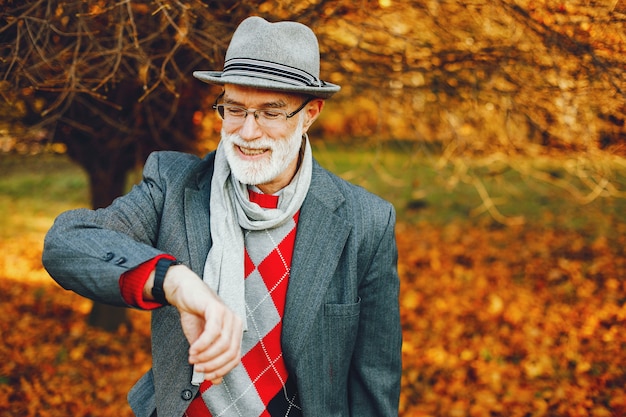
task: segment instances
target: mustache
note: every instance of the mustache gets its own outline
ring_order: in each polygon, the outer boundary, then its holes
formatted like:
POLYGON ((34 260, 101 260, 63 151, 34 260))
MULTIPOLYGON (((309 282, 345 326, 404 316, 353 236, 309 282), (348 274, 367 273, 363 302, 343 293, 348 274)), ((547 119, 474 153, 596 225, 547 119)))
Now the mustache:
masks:
POLYGON ((221 136, 224 141, 229 144, 245 148, 258 149, 274 149, 276 143, 271 139, 266 138, 262 138, 256 139, 251 141, 242 139, 241 136, 236 133, 225 133, 223 131, 221 136))

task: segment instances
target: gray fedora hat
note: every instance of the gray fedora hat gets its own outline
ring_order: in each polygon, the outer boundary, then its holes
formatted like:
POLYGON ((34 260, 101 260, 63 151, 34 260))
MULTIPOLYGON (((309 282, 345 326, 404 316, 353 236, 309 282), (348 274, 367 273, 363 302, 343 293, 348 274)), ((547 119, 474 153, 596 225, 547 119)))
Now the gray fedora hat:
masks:
POLYGON ((319 78, 320 66, 319 45, 316 37, 311 29, 300 23, 288 21, 271 23, 262 18, 254 16, 246 19, 239 25, 233 36, 226 53, 224 71, 196 71, 192 74, 199 80, 212 84, 232 84, 279 91, 302 93, 326 99, 340 90, 340 86, 323 81, 319 78))

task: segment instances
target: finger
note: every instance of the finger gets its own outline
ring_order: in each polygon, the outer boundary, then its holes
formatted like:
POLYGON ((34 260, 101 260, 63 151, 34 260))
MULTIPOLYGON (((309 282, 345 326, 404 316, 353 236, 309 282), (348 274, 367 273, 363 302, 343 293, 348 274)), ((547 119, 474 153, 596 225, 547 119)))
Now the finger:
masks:
POLYGON ((204 369, 204 371, 208 371, 222 367, 233 360, 237 360, 240 354, 241 344, 241 339, 234 337, 230 338, 220 337, 215 342, 208 350, 194 355, 190 355, 189 360, 191 364, 197 365, 204 369))
POLYGON ((201 370, 204 374, 205 380, 213 381, 220 380, 232 370, 240 364, 240 357, 238 357, 233 360, 229 362, 226 362, 224 366, 209 371, 205 370, 201 370))
POLYGON ((211 361, 228 351, 231 347, 230 340, 224 337, 223 333, 219 333, 208 346, 202 346, 194 345, 195 350, 190 349, 190 356, 189 354, 190 363, 198 364, 199 363, 211 361))
POLYGON ((239 345, 234 345, 226 351, 206 361, 193 362, 194 366, 200 371, 206 373, 215 373, 214 377, 223 375, 239 363, 241 359, 241 351, 239 345), (219 371, 223 369, 228 369, 224 373, 219 371))
POLYGON ((190 313, 181 310, 181 325, 186 338, 192 344, 198 339, 202 332, 204 327, 204 321, 196 316, 190 313))
POLYGON ((222 383, 223 382, 223 378, 219 377, 219 378, 212 379, 210 382, 215 385, 218 385, 222 383))
POLYGON ((190 349, 190 361, 194 363, 209 362, 223 355, 233 357, 237 354, 240 348, 242 329, 241 320, 230 312, 224 316, 222 327, 217 335, 208 346, 204 344, 204 350, 199 350, 200 345, 194 344, 195 349, 190 349))
POLYGON ((223 376, 239 364, 241 359, 241 323, 239 320, 235 322, 233 331, 231 333, 230 338, 224 338, 215 343, 215 351, 210 351, 205 354, 198 355, 190 358, 190 363, 194 363, 198 370, 205 373, 207 379, 223 376))
POLYGON ((224 313, 223 309, 222 311, 216 311, 207 313, 208 316, 201 333, 195 341, 190 345, 190 355, 196 355, 204 352, 211 347, 220 336, 223 328, 224 313))

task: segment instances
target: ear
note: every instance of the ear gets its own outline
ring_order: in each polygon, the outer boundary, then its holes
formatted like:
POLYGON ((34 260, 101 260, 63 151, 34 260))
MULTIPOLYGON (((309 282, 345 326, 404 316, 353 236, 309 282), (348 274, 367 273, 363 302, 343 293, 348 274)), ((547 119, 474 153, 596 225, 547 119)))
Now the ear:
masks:
POLYGON ((325 102, 322 98, 316 98, 307 104, 305 108, 305 119, 303 127, 303 133, 306 133, 310 127, 319 116, 324 106, 325 102))

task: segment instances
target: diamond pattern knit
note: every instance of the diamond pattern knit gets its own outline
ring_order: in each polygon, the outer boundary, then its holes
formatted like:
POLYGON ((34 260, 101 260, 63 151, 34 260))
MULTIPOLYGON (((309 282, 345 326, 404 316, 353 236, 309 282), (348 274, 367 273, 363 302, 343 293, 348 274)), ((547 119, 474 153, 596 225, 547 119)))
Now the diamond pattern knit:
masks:
MULTIPOLYGON (((242 344, 242 360, 240 365, 231 371, 220 385, 212 385, 208 380, 201 384, 200 391, 201 395, 193 400, 185 415, 189 417, 218 417, 240 416, 251 417, 302 416, 295 386, 289 378, 282 355, 281 343, 282 323, 291 261, 299 212, 292 220, 274 229, 259 231, 244 231, 245 243, 245 284, 248 331, 244 333, 242 344)), ((278 196, 258 194, 250 190, 250 200, 266 208, 276 208, 278 201, 278 196)))

